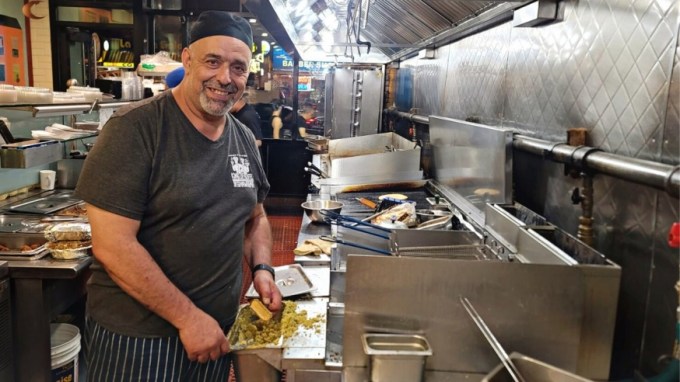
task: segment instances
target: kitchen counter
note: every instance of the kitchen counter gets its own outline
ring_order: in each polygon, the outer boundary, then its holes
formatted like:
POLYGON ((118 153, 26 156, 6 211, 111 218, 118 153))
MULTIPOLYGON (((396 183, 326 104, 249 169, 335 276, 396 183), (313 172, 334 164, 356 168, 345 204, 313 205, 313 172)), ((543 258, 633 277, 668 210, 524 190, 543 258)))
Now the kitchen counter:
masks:
POLYGON ((0 261, 0 280, 1 280, 7 276, 9 272, 8 263, 7 261, 0 261))
MULTIPOLYGON (((48 256, 34 260, 11 260, 6 261, 12 292, 12 307, 13 349, 15 369, 14 380, 18 382, 52 382, 51 364, 50 323, 63 313, 74 313, 77 325, 82 325, 86 292, 86 283, 90 275, 89 267, 93 260, 90 256, 72 260, 58 260, 48 256)), ((13 216, 23 216, 38 219, 49 216, 50 209, 56 208, 64 204, 72 204, 77 201, 72 196, 72 190, 60 189, 51 191, 34 190, 6 199, 0 203, 0 212, 13 216), (43 213, 28 214, 24 210, 14 208, 18 206, 39 210, 47 208, 43 213), (35 202, 47 197, 50 202, 41 204, 35 202)))
POLYGON ((90 276, 89 267, 93 260, 90 256, 75 260, 56 260, 49 257, 40 260, 26 261, 8 261, 13 299, 12 303, 15 365, 15 381, 20 382, 51 382, 50 324, 56 317, 76 305, 80 310, 76 318, 84 315, 84 302, 86 294, 86 283, 90 276))
POLYGON ((81 272, 89 267, 93 261, 92 257, 88 256, 83 258, 71 260, 62 260, 54 259, 48 255, 42 259, 29 261, 20 260, 7 262, 10 270, 10 277, 14 279, 19 278, 63 279, 72 279, 78 276, 81 272))
MULTIPOLYGON (((333 199, 343 203, 341 214, 361 219, 370 215, 374 211, 359 202, 356 198, 366 198, 378 204, 380 203, 379 196, 391 193, 399 193, 407 196, 409 201, 416 201, 416 209, 425 209, 431 207, 427 199, 427 192, 423 189, 414 191, 382 192, 339 193, 333 199)), ((323 235, 334 235, 337 231, 335 225, 320 223, 314 223, 304 214, 297 241, 298 245, 309 239, 316 239, 323 235)), ((328 263, 331 256, 325 255, 320 256, 295 256, 295 262, 305 265, 320 265, 328 263)), ((308 195, 307 200, 316 200, 321 198, 321 195, 315 194, 308 195)))

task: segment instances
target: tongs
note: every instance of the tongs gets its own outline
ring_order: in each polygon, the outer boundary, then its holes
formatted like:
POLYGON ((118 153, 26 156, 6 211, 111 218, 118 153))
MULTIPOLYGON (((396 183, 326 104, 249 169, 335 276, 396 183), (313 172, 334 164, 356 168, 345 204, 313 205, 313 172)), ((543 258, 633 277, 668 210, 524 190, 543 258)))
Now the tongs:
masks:
POLYGON ((389 239, 389 233, 391 233, 390 229, 376 225, 351 217, 339 214, 329 210, 320 210, 319 213, 330 220, 331 222, 344 227, 384 239, 389 239), (367 227, 370 228, 387 233, 387 235, 360 228, 359 226, 367 227))
POLYGON ((505 367, 514 382, 525 382, 525 380, 520 373, 501 345, 467 298, 461 296, 460 301, 472 319, 478 327, 484 336, 498 356, 505 367))
POLYGON ((348 242, 336 237, 327 235, 321 235, 319 238, 322 240, 341 244, 370 251, 386 255, 391 255, 391 252, 384 250, 363 245, 351 242, 348 242))

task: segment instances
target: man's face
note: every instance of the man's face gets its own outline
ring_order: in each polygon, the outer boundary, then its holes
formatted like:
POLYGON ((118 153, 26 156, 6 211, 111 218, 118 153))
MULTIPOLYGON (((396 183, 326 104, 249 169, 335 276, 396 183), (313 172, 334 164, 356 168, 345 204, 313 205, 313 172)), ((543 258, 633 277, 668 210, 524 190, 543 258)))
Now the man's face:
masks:
POLYGON ((248 71, 251 53, 247 45, 240 40, 226 36, 210 36, 199 40, 183 51, 183 60, 186 70, 185 76, 189 78, 188 85, 191 93, 195 93, 196 97, 191 97, 192 102, 198 102, 202 110, 209 115, 220 117, 225 115, 244 92, 248 76, 248 71))

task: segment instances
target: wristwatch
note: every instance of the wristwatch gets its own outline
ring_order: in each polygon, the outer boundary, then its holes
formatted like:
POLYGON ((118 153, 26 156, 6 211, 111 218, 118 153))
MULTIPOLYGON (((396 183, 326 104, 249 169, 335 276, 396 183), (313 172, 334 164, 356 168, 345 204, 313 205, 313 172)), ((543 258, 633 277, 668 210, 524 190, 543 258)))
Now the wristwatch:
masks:
POLYGON ((255 274, 257 271, 264 270, 268 271, 272 276, 275 280, 275 270, 271 266, 267 264, 262 263, 255 265, 252 269, 252 276, 253 280, 255 278, 255 274))

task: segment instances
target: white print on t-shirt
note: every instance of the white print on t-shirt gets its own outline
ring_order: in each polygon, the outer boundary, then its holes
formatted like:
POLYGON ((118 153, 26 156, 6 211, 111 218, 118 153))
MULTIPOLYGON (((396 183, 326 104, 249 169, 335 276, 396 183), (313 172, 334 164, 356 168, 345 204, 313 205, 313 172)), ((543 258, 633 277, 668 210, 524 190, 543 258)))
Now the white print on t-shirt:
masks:
POLYGON ((243 188, 254 188, 254 181, 253 176, 250 172, 250 165, 247 156, 243 155, 230 155, 229 157, 231 164, 232 173, 231 174, 234 187, 243 188))

